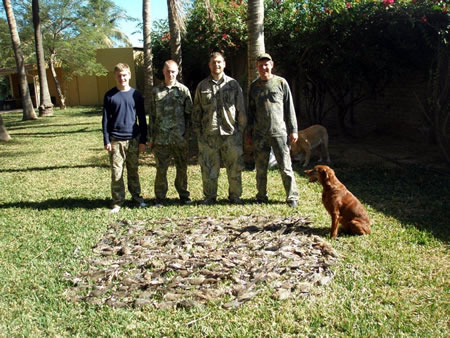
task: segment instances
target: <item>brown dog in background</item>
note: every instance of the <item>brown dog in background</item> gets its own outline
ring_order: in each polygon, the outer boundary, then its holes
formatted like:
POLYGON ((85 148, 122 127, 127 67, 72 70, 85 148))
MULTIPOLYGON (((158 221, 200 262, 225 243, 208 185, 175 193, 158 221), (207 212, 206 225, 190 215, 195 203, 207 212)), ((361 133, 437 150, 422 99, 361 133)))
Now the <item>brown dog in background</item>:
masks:
POLYGON ((297 142, 291 145, 291 156, 294 157, 300 153, 305 153, 305 161, 303 167, 308 166, 311 156, 312 151, 320 145, 320 155, 319 162, 323 161, 322 160, 322 156, 325 156, 326 162, 330 164, 330 158, 328 150, 328 134, 326 128, 321 125, 316 124, 309 127, 298 132, 298 138, 297 142))
POLYGON ((366 211, 360 202, 337 178, 333 169, 325 165, 316 165, 313 169, 304 171, 309 178, 309 182, 319 181, 323 185, 322 200, 323 204, 330 215, 332 220, 331 229, 331 238, 336 238, 338 233, 339 223, 341 232, 360 235, 370 234, 370 221, 366 211))

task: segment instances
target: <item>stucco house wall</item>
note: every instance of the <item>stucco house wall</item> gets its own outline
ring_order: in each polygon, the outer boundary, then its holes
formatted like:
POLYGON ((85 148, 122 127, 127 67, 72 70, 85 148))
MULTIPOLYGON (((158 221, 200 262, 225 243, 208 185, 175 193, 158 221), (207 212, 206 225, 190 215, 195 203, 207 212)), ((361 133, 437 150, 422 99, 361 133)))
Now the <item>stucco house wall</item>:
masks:
POLYGON ((66 104, 70 106, 77 105, 91 105, 102 104, 105 92, 115 86, 114 71, 114 66, 118 63, 127 63, 130 67, 131 75, 130 86, 137 88, 137 80, 136 69, 137 55, 143 51, 138 48, 110 48, 97 50, 97 61, 104 66, 107 71, 105 76, 79 76, 74 77, 68 82, 65 85, 67 100, 66 104))
MULTIPOLYGON (((93 76, 89 75, 81 76, 74 76, 69 80, 65 80, 62 67, 56 68, 57 77, 66 98, 66 106, 85 105, 101 105, 106 91, 115 86, 114 71, 114 67, 118 62, 127 63, 130 67, 131 75, 130 86, 143 90, 137 86, 138 82, 143 83, 143 79, 137 80, 137 63, 142 62, 142 48, 128 48, 110 48, 97 50, 96 61, 104 66, 107 71, 106 76, 93 76)), ((15 103, 11 107, 16 108, 20 108, 22 104, 17 71, 15 67, 6 69, 0 69, 0 75, 8 76, 12 98, 10 101, 15 103)), ((39 80, 36 65, 26 65, 27 78, 33 103, 36 109, 39 104, 39 80)), ((51 72, 47 68, 47 78, 51 97, 54 104, 58 105, 59 101, 54 81, 51 72)), ((140 74, 141 79, 143 74, 140 74)))

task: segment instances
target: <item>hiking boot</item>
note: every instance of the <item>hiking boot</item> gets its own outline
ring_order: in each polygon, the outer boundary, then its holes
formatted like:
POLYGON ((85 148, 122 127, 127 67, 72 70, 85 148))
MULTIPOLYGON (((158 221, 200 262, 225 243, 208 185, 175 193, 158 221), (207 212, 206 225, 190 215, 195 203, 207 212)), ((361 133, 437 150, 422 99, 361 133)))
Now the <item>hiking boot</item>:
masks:
POLYGON ((154 206, 160 208, 158 207, 162 207, 164 203, 165 202, 161 199, 156 199, 154 203, 154 206))
POLYGON ((231 197, 228 199, 231 204, 239 204, 239 205, 243 204, 243 201, 238 197, 231 197))
POLYGON ((212 205, 216 203, 216 199, 214 198, 207 198, 203 199, 200 203, 202 205, 212 205))
POLYGON ((180 198, 180 203, 183 205, 188 205, 192 204, 192 200, 188 197, 182 197, 184 198, 180 198))
POLYGON ((297 208, 298 206, 298 201, 294 200, 291 200, 287 202, 288 206, 291 208, 297 208))
POLYGON ((265 197, 257 197, 256 199, 256 203, 260 204, 267 203, 268 203, 268 199, 266 195, 265 197))

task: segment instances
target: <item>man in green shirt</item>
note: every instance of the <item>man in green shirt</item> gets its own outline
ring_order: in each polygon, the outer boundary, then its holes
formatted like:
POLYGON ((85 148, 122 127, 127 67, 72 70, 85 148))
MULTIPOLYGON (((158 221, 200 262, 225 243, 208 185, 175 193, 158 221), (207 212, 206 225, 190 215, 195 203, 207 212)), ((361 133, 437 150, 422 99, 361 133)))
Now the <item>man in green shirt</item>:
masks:
POLYGON ((240 197, 242 193, 241 173, 243 168, 243 155, 242 134, 247 122, 243 93, 237 81, 224 73, 226 63, 222 53, 216 52, 211 55, 209 62, 210 75, 198 84, 194 99, 193 128, 197 135, 199 151, 199 161, 201 166, 204 198, 203 204, 212 204, 216 202, 221 160, 225 166, 229 183, 228 198, 231 203, 241 203, 240 197))
POLYGON ((257 58, 257 67, 259 76, 251 85, 249 91, 249 100, 248 123, 254 147, 257 188, 257 201, 262 202, 267 202, 267 172, 271 147, 279 165, 281 175, 287 198, 286 199, 289 206, 294 208, 298 206, 298 193, 295 178, 292 167, 288 142, 295 143, 298 138, 298 128, 292 96, 288 83, 284 78, 272 74, 273 62, 270 54, 264 53, 257 58))
POLYGON ((157 170, 154 185, 156 201, 156 205, 160 206, 165 200, 168 189, 167 176, 167 171, 172 156, 175 161, 176 171, 175 186, 180 198, 181 204, 188 204, 191 202, 187 188, 187 164, 188 144, 186 140, 189 120, 192 110, 192 101, 190 93, 187 87, 177 81, 178 70, 178 66, 176 62, 172 60, 165 61, 163 70, 164 78, 164 82, 153 88, 153 95, 151 103, 151 107, 149 129, 149 144, 152 148, 155 156, 157 170))

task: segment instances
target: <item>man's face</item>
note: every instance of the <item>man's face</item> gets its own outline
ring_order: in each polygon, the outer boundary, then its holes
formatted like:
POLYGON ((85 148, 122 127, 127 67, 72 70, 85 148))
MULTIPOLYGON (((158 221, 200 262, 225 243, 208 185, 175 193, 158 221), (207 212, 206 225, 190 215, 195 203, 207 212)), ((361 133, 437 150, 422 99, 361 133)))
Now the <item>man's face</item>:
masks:
POLYGON ((225 68, 225 60, 219 55, 212 57, 209 62, 209 68, 212 75, 219 75, 223 73, 225 68))
POLYGON ((178 73, 179 72, 178 69, 177 65, 173 64, 168 64, 170 65, 165 65, 163 69, 163 73, 166 85, 170 85, 174 83, 175 83, 178 73))
POLYGON ((267 80, 271 78, 272 76, 273 61, 269 60, 264 60, 264 59, 257 62, 257 67, 259 75, 262 80, 267 80))
POLYGON ((131 77, 130 73, 128 70, 124 70, 122 71, 116 71, 115 74, 115 78, 117 85, 119 89, 124 89, 128 87, 129 87, 129 81, 131 77))

